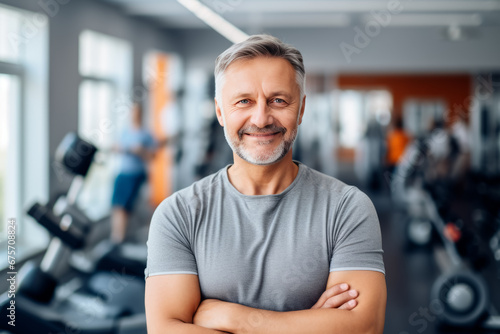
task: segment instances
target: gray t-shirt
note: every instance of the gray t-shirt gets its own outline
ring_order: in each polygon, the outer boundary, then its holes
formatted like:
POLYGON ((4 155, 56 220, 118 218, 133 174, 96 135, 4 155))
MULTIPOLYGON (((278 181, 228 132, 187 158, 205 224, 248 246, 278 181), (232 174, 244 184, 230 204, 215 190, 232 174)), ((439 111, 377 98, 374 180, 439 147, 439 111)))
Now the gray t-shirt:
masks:
POLYGON ((325 290, 329 273, 333 271, 354 270, 367 270, 384 272, 380 228, 376 212, 369 198, 355 187, 349 186, 336 179, 318 172, 296 161, 299 166, 299 172, 292 184, 280 194, 255 196, 243 195, 230 183, 227 174, 228 166, 165 199, 156 210, 152 219, 149 235, 146 276, 173 274, 195 274, 199 276, 202 298, 213 298, 267 310, 284 311, 307 309, 311 307, 325 290))

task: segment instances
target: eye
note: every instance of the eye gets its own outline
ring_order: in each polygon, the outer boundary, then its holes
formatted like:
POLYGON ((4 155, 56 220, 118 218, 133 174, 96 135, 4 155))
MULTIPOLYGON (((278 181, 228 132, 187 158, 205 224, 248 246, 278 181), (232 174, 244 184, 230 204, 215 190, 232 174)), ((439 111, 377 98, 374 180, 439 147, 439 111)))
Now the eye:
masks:
POLYGON ((280 98, 275 98, 271 101, 274 103, 279 104, 285 104, 286 102, 286 101, 280 98))
POLYGON ((247 99, 243 99, 243 100, 238 101, 238 104, 248 104, 251 102, 247 99))

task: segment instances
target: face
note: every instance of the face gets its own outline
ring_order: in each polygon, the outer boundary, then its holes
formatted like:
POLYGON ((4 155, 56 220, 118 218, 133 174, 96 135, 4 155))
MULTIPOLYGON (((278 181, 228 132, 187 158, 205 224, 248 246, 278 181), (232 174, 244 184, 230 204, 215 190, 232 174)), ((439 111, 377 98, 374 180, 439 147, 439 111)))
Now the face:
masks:
POLYGON ((301 102, 299 86, 297 85, 295 70, 289 62, 281 58, 259 57, 248 60, 239 60, 231 64, 225 71, 221 91, 221 101, 216 101, 216 111, 219 122, 224 128, 225 137, 234 153, 242 159, 250 163, 258 165, 269 165, 279 161, 288 154, 291 154, 291 148, 297 134, 298 126, 301 122, 305 104, 305 96, 301 102))

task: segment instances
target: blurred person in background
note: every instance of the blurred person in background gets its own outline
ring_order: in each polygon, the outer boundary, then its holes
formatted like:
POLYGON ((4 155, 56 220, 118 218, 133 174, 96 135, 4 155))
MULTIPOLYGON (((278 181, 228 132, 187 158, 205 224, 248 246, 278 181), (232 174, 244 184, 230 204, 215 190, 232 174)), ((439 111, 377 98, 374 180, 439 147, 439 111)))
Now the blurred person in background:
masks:
POLYGON ((411 139, 409 135, 404 131, 402 117, 396 117, 393 122, 392 127, 388 132, 386 141, 387 147, 386 162, 388 171, 392 174, 401 157, 402 157, 408 144, 410 143, 411 139))
POLYGON ((469 124, 468 124, 464 115, 459 114, 457 120, 452 124, 451 129, 451 134, 455 139, 457 143, 459 153, 454 166, 452 170, 452 178, 465 180, 464 179, 470 167, 470 154, 472 138, 471 136, 469 124))
POLYGON ((129 126, 124 129, 119 138, 118 143, 114 146, 113 150, 120 154, 120 159, 118 173, 115 179, 112 200, 111 237, 111 241, 116 244, 121 243, 125 240, 129 216, 133 210, 135 202, 138 196, 142 185, 147 178, 147 164, 154 156, 155 152, 159 146, 149 131, 144 128, 142 120, 143 115, 141 106, 139 102, 134 102, 131 114, 131 120, 129 126))
POLYGON ((428 146, 428 156, 426 160, 427 165, 426 172, 426 182, 430 184, 436 182, 450 185, 455 181, 452 172, 454 166, 457 158, 460 152, 460 148, 456 139, 451 133, 450 129, 446 127, 444 119, 436 119, 431 122, 429 133, 425 136, 425 141, 428 146))
POLYGON ((446 127, 445 119, 440 118, 432 120, 430 130, 423 139, 427 148, 423 165, 424 179, 424 185, 431 193, 441 214, 445 216, 449 211, 452 200, 456 195, 454 189, 458 181, 452 173, 454 167, 460 152, 457 141, 451 134, 451 130, 446 127))
POLYGON ((361 162, 365 171, 365 176, 362 178, 371 190, 379 190, 382 184, 381 181, 383 179, 384 163, 384 133, 381 124, 377 121, 375 117, 371 117, 367 124, 363 138, 360 144, 363 147, 362 152, 363 158, 361 162))

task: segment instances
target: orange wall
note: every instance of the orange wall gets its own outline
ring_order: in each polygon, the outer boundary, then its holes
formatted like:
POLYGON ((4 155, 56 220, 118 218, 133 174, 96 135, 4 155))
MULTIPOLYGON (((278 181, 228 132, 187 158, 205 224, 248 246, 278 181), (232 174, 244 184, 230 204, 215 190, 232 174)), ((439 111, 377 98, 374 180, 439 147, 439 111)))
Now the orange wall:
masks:
POLYGON ((454 120, 454 116, 462 110, 463 115, 469 115, 469 109, 470 97, 472 93, 472 76, 468 74, 419 75, 415 74, 387 75, 360 75, 340 74, 337 79, 337 87, 340 89, 355 89, 359 90, 374 89, 388 89, 392 94, 393 98, 394 114, 400 115, 404 101, 409 98, 435 99, 438 98, 446 101, 448 112, 448 122, 454 120))

